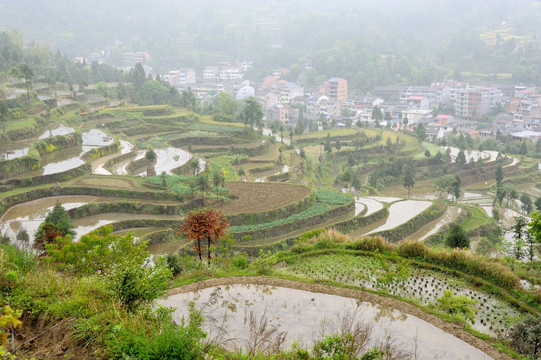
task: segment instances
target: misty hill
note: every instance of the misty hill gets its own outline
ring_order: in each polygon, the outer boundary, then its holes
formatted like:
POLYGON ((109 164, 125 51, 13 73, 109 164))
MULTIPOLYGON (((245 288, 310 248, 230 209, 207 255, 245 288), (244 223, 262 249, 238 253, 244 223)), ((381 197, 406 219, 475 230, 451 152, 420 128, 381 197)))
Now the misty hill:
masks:
POLYGON ((460 72, 472 72, 513 74, 513 81, 536 81, 539 76, 536 59, 540 52, 537 35, 541 27, 535 19, 540 10, 538 1, 526 0, 511 3, 503 0, 454 1, 398 0, 375 4, 370 1, 261 1, 247 2, 238 0, 225 2, 209 0, 195 2, 166 0, 156 1, 135 0, 127 2, 77 0, 77 4, 64 0, 40 2, 25 0, 0 4, 0 22, 6 29, 15 28, 23 31, 25 40, 46 43, 70 56, 85 56, 95 51, 103 51, 111 65, 122 65, 122 54, 128 51, 147 51, 151 56, 149 64, 160 74, 179 66, 189 66, 198 69, 223 61, 250 58, 256 65, 251 74, 256 80, 278 67, 291 67, 291 77, 297 76, 308 62, 317 75, 346 77, 359 88, 369 90, 375 85, 409 82, 421 84, 447 76, 460 78, 460 72))

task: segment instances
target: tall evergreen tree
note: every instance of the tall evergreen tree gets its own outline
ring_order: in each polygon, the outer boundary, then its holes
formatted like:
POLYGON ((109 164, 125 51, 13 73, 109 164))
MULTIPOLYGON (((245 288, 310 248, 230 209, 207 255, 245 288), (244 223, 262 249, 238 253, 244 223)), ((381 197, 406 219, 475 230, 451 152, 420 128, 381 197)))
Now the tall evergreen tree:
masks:
POLYGON ((413 164, 409 163, 406 168, 404 175, 404 177, 403 186, 408 189, 408 199, 410 196, 410 192, 411 188, 415 185, 414 171, 413 164))

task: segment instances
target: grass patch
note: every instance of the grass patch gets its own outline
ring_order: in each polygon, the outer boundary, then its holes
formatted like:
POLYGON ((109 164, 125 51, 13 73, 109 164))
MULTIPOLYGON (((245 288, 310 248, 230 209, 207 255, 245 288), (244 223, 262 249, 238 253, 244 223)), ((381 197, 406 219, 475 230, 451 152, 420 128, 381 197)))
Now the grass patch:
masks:
POLYGON ((465 232, 472 230, 484 225, 491 224, 492 220, 487 214, 484 210, 478 207, 471 207, 468 216, 462 221, 461 225, 465 232))
POLYGON ((6 121, 6 131, 16 130, 24 128, 29 126, 33 127, 37 127, 37 124, 34 118, 30 117, 29 118, 25 118, 16 120, 12 120, 6 121))
POLYGON ((212 119, 212 116, 201 116, 200 120, 202 124, 204 124, 223 127, 234 128, 242 129, 243 130, 248 128, 244 125, 245 124, 239 123, 218 122, 212 119))
POLYGON ((327 134, 330 134, 331 138, 336 137, 354 135, 359 131, 355 129, 332 129, 330 130, 325 130, 320 132, 308 133, 301 135, 300 138, 301 140, 318 139, 322 139, 327 137, 327 134))
POLYGON ((416 160, 421 160, 426 158, 425 153, 427 149, 430 153, 431 157, 435 156, 438 152, 443 154, 445 153, 443 149, 429 142, 425 141, 421 144, 422 148, 422 152, 418 154, 414 157, 416 160))

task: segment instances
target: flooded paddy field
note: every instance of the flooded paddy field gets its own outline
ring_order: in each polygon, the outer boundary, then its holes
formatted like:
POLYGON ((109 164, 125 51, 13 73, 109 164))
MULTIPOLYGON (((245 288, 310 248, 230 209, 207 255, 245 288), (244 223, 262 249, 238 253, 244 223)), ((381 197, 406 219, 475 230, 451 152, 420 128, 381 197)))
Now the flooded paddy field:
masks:
POLYGON ((416 232, 407 237, 405 240, 423 241, 432 235, 438 232, 442 227, 451 223, 455 220, 462 211, 462 208, 454 206, 448 206, 446 210, 443 215, 439 218, 427 224, 420 229, 416 232))
MULTIPOLYGON (((331 254, 309 258, 281 270, 282 272, 304 278, 309 278, 315 281, 330 281, 340 284, 378 291, 382 291, 391 295, 413 300, 422 306, 437 302, 437 299, 443 296, 445 290, 450 290, 456 295, 463 295, 475 301, 476 314, 474 320, 470 322, 471 326, 481 332, 493 335, 503 332, 522 319, 523 315, 494 295, 480 290, 471 286, 465 281, 447 276, 435 271, 416 268, 410 268, 406 279, 397 279, 389 283, 382 283, 377 280, 387 272, 375 258, 367 256, 334 255, 331 254)), ((398 271, 399 263, 391 266, 392 271, 398 271)))
POLYGON ((385 223, 378 227, 366 233, 366 235, 392 229, 410 220, 414 217, 422 212, 432 205, 432 203, 428 201, 407 200, 394 203, 389 207, 389 215, 385 223))
POLYGON ((177 322, 187 316, 188 302, 194 301, 197 309, 203 309, 203 315, 207 315, 203 328, 208 334, 208 339, 219 340, 223 337, 235 340, 228 345, 234 348, 244 346, 245 339, 249 336, 250 330, 246 328, 246 319, 252 315, 257 319, 266 318, 270 326, 276 325, 279 330, 287 333, 285 346, 289 346, 296 340, 302 345, 309 345, 323 334, 338 330, 338 323, 344 318, 352 319, 357 323, 366 325, 370 330, 368 347, 376 345, 387 336, 391 336, 399 347, 411 353, 418 344, 418 359, 491 359, 491 357, 476 348, 433 325, 415 316, 389 306, 342 296, 276 286, 247 284, 233 284, 202 289, 196 291, 177 294, 159 300, 159 305, 172 306, 175 310, 174 317, 177 322))
MULTIPOLYGON (((126 201, 131 199, 123 199, 92 196, 76 196, 58 196, 39 199, 20 204, 15 205, 6 210, 0 219, 0 233, 14 238, 21 228, 26 229, 32 241, 35 234, 40 225, 44 220, 48 213, 53 208, 58 200, 66 210, 76 208, 92 202, 95 203, 126 201)), ((180 216, 129 214, 100 214, 80 219, 73 220, 77 238, 101 226, 122 220, 141 219, 180 219, 180 216)), ((138 200, 139 203, 157 203, 151 200, 146 201, 142 200, 138 200)), ((175 204, 175 202, 162 201, 163 204, 175 204)))

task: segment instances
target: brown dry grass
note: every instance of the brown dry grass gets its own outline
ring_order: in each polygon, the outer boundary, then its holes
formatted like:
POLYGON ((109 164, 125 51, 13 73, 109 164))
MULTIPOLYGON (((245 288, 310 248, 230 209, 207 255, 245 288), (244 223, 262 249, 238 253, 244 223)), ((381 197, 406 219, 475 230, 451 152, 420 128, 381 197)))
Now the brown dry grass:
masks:
POLYGON ((226 215, 249 212, 263 212, 275 210, 292 203, 294 203, 306 197, 310 193, 309 189, 301 186, 277 183, 259 183, 237 182, 226 183, 226 187, 230 189, 232 195, 235 196, 235 200, 229 202, 219 207, 226 215))

